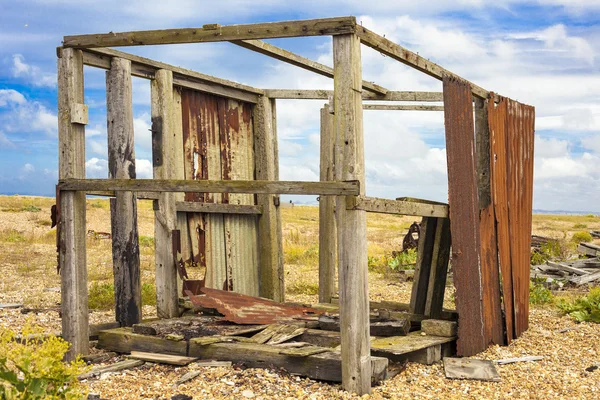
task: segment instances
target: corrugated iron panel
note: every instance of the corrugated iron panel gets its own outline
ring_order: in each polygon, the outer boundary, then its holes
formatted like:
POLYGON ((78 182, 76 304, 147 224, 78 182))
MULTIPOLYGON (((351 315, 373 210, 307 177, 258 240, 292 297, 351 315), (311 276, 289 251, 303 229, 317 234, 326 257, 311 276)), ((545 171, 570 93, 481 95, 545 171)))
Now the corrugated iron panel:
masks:
POLYGON ((268 324, 293 319, 302 319, 324 313, 314 308, 283 304, 267 299, 219 290, 208 288, 200 288, 201 292, 206 296, 196 296, 190 295, 190 299, 192 303, 200 307, 216 309, 219 312, 224 315, 224 320, 233 322, 239 324, 268 324))
POLYGON ((473 109, 471 89, 469 83, 450 77, 445 77, 443 81, 445 125, 446 137, 452 246, 452 265, 456 290, 456 306, 459 316, 457 350, 459 355, 468 356, 475 354, 485 349, 481 278, 479 244, 479 210, 477 185, 473 109))
POLYGON ((530 257, 532 200, 533 174, 533 159, 534 111, 532 107, 521 104, 513 100, 507 99, 508 109, 507 119, 508 161, 508 182, 509 216, 510 233, 512 241, 511 250, 513 287, 515 303, 515 336, 518 337, 528 328, 530 257))
POLYGON ((508 344, 515 338, 514 331, 514 304, 511 249, 511 238, 508 211, 508 167, 507 144, 507 128, 506 124, 508 99, 503 99, 496 106, 493 101, 488 103, 488 117, 490 133, 490 144, 492 153, 491 186, 497 232, 498 256, 502 281, 502 294, 506 328, 506 338, 508 344))

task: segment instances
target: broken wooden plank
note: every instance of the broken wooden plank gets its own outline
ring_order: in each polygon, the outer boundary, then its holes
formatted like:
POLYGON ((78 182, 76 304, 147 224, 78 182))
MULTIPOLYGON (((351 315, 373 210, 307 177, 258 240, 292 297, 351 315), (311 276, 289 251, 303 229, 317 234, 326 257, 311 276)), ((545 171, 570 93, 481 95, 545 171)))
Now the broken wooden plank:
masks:
POLYGON ((479 360, 463 358, 457 358, 445 357, 443 360, 444 364, 445 376, 450 379, 469 379, 486 381, 499 382, 501 381, 500 377, 492 361, 486 360, 479 360))
MULTIPOLYGON (((269 368, 276 366, 284 369, 293 374, 326 381, 341 382, 342 378, 341 369, 341 355, 337 352, 328 352, 302 357, 291 356, 279 353, 284 349, 264 344, 248 343, 218 343, 206 345, 198 345, 197 340, 192 338, 189 347, 189 356, 235 362, 243 362, 248 368, 269 368)), ((371 378, 372 382, 378 382, 386 378, 388 360, 381 357, 371 357, 372 374, 371 378)))
MULTIPOLYGON (((370 336, 380 336, 384 337, 389 336, 403 336, 407 335, 411 327, 411 321, 407 318, 403 319, 398 319, 391 321, 370 321, 370 336)), ((340 332, 340 321, 338 317, 328 316, 319 316, 319 326, 321 330, 336 331, 340 332)))
POLYGON ((454 341, 456 337, 443 337, 428 335, 423 336, 419 331, 413 332, 406 336, 401 336, 381 338, 377 338, 371 341, 371 348, 381 354, 398 355, 409 353, 426 348, 431 346, 444 344, 454 341))
POLYGON ((593 273, 592 273, 582 276, 571 278, 570 281, 578 285, 581 285, 600 280, 600 271, 597 272, 593 273))
POLYGON ((22 308, 23 306, 23 304, 19 303, 0 303, 0 309, 15 309, 22 308))
POLYGON ((314 195, 358 195, 360 191, 359 181, 331 182, 267 181, 255 180, 187 180, 165 179, 138 179, 134 180, 120 179, 64 179, 59 181, 59 189, 63 191, 130 191, 134 192, 141 191, 153 192, 228 193, 255 194, 291 194, 314 195))
POLYGON ((267 344, 273 345, 282 343, 300 335, 305 332, 307 328, 291 325, 283 325, 284 327, 273 334, 271 338, 268 340, 267 344))
POLYGON ((111 372, 116 372, 137 367, 143 365, 145 361, 139 360, 124 360, 111 365, 94 368, 90 371, 86 373, 78 375, 78 379, 81 380, 88 379, 99 376, 104 373, 111 372))
POLYGON ((190 371, 185 374, 178 379, 177 380, 171 387, 176 388, 180 385, 187 382, 192 380, 201 374, 204 371, 198 370, 196 371, 190 371))
POLYGON ((339 332, 333 331, 326 331, 318 329, 308 329, 301 335, 293 339, 299 342, 305 342, 316 346, 323 347, 331 347, 333 348, 339 346, 341 342, 341 336, 339 332))
POLYGON ((187 355, 187 341, 173 341, 154 336, 141 335, 133 333, 131 328, 118 328, 99 332, 98 343, 99 348, 120 353, 129 353, 132 351, 139 351, 157 353, 179 355, 187 355))
POLYGON ((433 204, 376 198, 364 196, 348 196, 346 199, 346 208, 349 210, 364 210, 368 212, 420 216, 448 218, 448 205, 433 204))
POLYGON ((449 321, 441 320, 429 319, 421 321, 421 330, 428 335, 447 337, 456 337, 457 333, 457 321, 449 321))
POLYGON ((89 48, 130 46, 212 42, 292 37, 309 36, 338 35, 348 33, 354 33, 356 29, 356 17, 337 17, 318 19, 288 21, 265 23, 223 26, 211 27, 170 29, 123 32, 113 32, 102 34, 93 34, 65 36, 63 40, 63 47, 89 48))
POLYGON ((493 362, 499 365, 503 365, 513 363, 523 362, 538 361, 542 360, 545 358, 542 356, 527 356, 523 357, 511 358, 495 360, 493 362))
POLYGON ((577 248, 578 251, 584 254, 589 256, 596 257, 600 256, 600 246, 598 246, 588 243, 580 243, 577 248))
POLYGON ((197 360, 197 358, 177 355, 171 355, 165 354, 144 352, 138 351, 132 351, 128 358, 132 359, 139 360, 156 363, 184 366, 189 364, 197 360))
POLYGON ((333 351, 329 348, 320 347, 316 346, 312 346, 304 346, 300 348, 284 348, 280 350, 280 354, 292 356, 297 357, 305 357, 313 355, 333 351))
POLYGON ((556 270, 570 272, 568 273, 579 275, 586 275, 590 273, 587 271, 561 263, 556 263, 551 261, 547 261, 547 265, 555 269, 556 270))

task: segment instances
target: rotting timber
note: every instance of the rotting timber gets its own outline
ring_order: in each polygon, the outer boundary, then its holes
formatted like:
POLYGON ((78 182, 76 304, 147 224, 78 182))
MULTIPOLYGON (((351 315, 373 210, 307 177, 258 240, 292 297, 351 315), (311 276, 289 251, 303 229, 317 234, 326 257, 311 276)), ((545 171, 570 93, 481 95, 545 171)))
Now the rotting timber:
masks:
MULTIPOLYGON (((413 334, 371 340, 370 333, 398 327, 402 331, 418 329, 421 320, 458 319, 457 354, 471 356, 492 344, 508 344, 528 328, 528 258, 531 235, 534 108, 489 92, 415 53, 357 24, 355 16, 309 20, 225 26, 211 24, 195 28, 67 36, 58 51, 59 179, 56 214, 58 224, 57 247, 61 278, 63 337, 72 344, 67 357, 88 353, 89 327, 87 300, 85 193, 110 196, 113 255, 117 299, 116 318, 123 327, 101 333, 101 344, 113 340, 117 351, 148 350, 225 359, 237 352, 251 365, 266 366, 255 357, 259 353, 271 363, 317 379, 341 381, 346 391, 369 394, 372 382, 385 376, 386 362, 410 359, 428 363, 454 351, 454 337, 437 340, 413 334), (305 331, 297 337, 310 344, 307 348, 248 342, 250 334, 197 336, 179 342, 131 331, 140 324, 139 256, 136 220, 125 215, 134 215, 137 198, 154 200, 157 313, 166 325, 180 315, 184 303, 178 302, 183 290, 197 294, 203 287, 262 297, 280 303, 285 300, 279 194, 291 193, 320 195, 319 307, 340 315, 333 319, 337 331, 313 332, 315 321, 303 320, 305 331), (448 204, 406 198, 384 199, 366 197, 363 126, 364 110, 414 110, 445 113, 449 196, 448 204), (227 41, 333 79, 334 90, 259 89, 108 48, 108 47, 213 42, 227 41), (415 277, 410 304, 373 307, 368 290, 366 224, 366 212, 403 214, 422 217, 415 277), (277 127, 277 99, 318 99, 331 100, 321 111, 321 173, 319 182, 279 182, 277 127), (83 65, 109 70, 107 84, 110 179, 90 180, 85 178, 85 130, 88 108, 84 103, 83 65), (395 60, 443 82, 443 92, 399 92, 362 80, 361 45, 365 45, 395 60), (153 180, 135 179, 131 76, 148 79, 151 84, 153 180), (333 68, 283 50, 261 39, 331 35, 333 44, 333 68), (450 257, 456 286, 456 311, 442 309, 450 257), (189 262, 207 268, 203 280, 189 281, 183 267, 189 262), (444 105, 410 104, 379 105, 362 101, 440 102, 444 105), (328 367, 335 376, 319 375, 328 367), (340 285, 334 286, 336 268, 340 285), (389 322, 392 317, 409 322, 389 322)), ((281 333, 298 332, 295 328, 267 328, 281 333)))

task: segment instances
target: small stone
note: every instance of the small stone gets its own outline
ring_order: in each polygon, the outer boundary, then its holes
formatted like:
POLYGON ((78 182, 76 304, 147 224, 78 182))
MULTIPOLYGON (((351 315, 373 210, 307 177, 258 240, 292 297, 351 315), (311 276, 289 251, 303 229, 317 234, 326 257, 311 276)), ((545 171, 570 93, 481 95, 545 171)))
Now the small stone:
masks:
POLYGON ((242 395, 246 398, 254 398, 255 396, 255 394, 250 390, 244 390, 242 393, 242 395))

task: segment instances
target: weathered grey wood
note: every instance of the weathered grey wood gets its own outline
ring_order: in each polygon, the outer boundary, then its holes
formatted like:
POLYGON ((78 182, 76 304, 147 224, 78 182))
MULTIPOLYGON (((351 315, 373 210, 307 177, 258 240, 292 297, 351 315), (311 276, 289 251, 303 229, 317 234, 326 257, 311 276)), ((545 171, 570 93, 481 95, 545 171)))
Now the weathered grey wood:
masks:
MULTIPOLYGON (((410 309, 410 304, 397 302, 393 301, 370 301, 369 306, 371 310, 380 310, 393 311, 408 312, 410 309)), ((443 309, 441 317, 437 319, 458 320, 458 313, 454 310, 447 309, 443 309)), ((337 312, 338 308, 335 306, 340 303, 337 297, 332 297, 332 303, 328 312, 337 312)), ((421 320, 425 318, 425 316, 421 314, 414 314, 411 318, 413 320, 416 318, 421 320)), ((313 308, 320 308, 316 306, 318 305, 313 305, 313 308)))
POLYGON ((87 48, 150 45, 187 43, 211 42, 253 39, 281 38, 286 37, 309 36, 336 35, 356 32, 356 17, 337 17, 331 18, 239 25, 221 26, 217 24, 205 25, 201 28, 188 28, 111 33, 65 36, 62 44, 67 47, 87 48))
POLYGON ((544 359, 544 357, 542 356, 525 356, 523 357, 511 358, 495 360, 493 362, 499 365, 503 365, 513 363, 524 362, 539 361, 544 359))
MULTIPOLYGON (((142 316, 139 246, 137 219, 137 202, 135 193, 128 191, 116 192, 116 197, 110 200, 113 266, 115 294, 115 310, 116 320, 123 326, 130 326, 140 321, 142 316)), ((107 124, 109 178, 124 179, 136 179, 135 162, 132 96, 131 65, 130 61, 114 57, 111 62, 111 68, 106 74, 107 124)))
POLYGON ((448 205, 422 203, 411 201, 394 200, 377 198, 362 196, 349 197, 347 197, 346 209, 361 210, 370 212, 419 216, 448 218, 448 205))
POLYGON ((428 335, 447 337, 456 337, 457 327, 457 321, 451 321, 432 319, 428 319, 421 322, 421 330, 428 335))
MULTIPOLYGON (((162 192, 194 192, 227 193, 274 194, 328 195, 356 195, 360 193, 360 182, 353 180, 342 182, 269 181, 265 180, 180 180, 160 178, 157 175, 156 179, 121 180, 115 179, 64 179, 59 181, 59 189, 70 191, 133 191, 162 192)), ((265 212, 263 204, 263 216, 265 212)))
POLYGON ((262 207, 253 205, 212 203, 184 202, 176 202, 176 208, 178 212, 214 213, 221 214, 237 214, 262 215, 262 207))
MULTIPOLYGON (((334 74, 333 68, 327 66, 317 62, 290 52, 286 50, 260 40, 241 40, 231 42, 237 45, 269 56, 278 60, 297 66, 326 77, 333 78, 334 74)), ((384 95, 388 92, 388 90, 380 86, 364 80, 362 83, 363 90, 364 89, 377 94, 384 95)))
POLYGON ((137 367, 143 365, 145 361, 137 360, 124 360, 111 365, 93 368, 90 372, 78 375, 79 380, 89 379, 94 377, 99 376, 103 373, 110 372, 116 372, 137 367))
POLYGON ((187 341, 174 341, 154 336, 150 336, 133 333, 131 328, 118 328, 99 332, 98 343, 99 348, 120 353, 129 353, 132 351, 138 351, 167 354, 187 356, 187 341))
POLYGON ((258 96, 264 94, 261 89, 255 88, 235 82, 215 77, 179 67, 149 59, 128 53, 106 48, 86 49, 83 54, 84 60, 84 64, 99 68, 110 69, 110 61, 112 57, 118 57, 132 61, 132 67, 131 72, 132 76, 148 79, 154 79, 156 71, 160 69, 169 70, 173 72, 173 85, 178 86, 249 102, 256 103, 258 96))
POLYGON ((364 110, 372 110, 395 111, 442 111, 444 110, 443 106, 427 105, 407 105, 369 104, 364 104, 363 107, 364 110))
POLYGON ((417 252, 417 259, 415 267, 414 279, 411 294, 410 307, 409 312, 417 314, 425 314, 426 303, 428 295, 429 281, 431 275, 432 261, 434 249, 438 218, 428 217, 424 217, 421 223, 420 234, 417 252))
MULTIPOLYGON (((402 91, 389 91, 384 95, 376 95, 378 94, 363 91, 361 95, 364 100, 395 101, 412 101, 435 102, 443 102, 443 92, 437 92, 402 91)), ((329 100, 335 93, 331 90, 325 90, 315 89, 311 90, 303 89, 264 89, 264 94, 268 97, 275 99, 310 99, 329 100)))
MULTIPOLYGON (((176 198, 174 194, 169 192, 164 192, 159 195, 155 209, 155 253, 156 275, 157 305, 157 313, 160 318, 171 318, 177 316, 178 310, 177 276, 172 247, 172 233, 176 228, 176 198)), ((152 138, 153 174, 156 179, 173 179, 174 171, 172 167, 176 160, 177 145, 175 131, 173 93, 172 72, 165 70, 157 70, 155 79, 151 83, 152 138)), ((125 182, 137 182, 137 179, 125 182)))
MULTIPOLYGON (((173 178, 182 180, 185 179, 184 156, 183 133, 183 122, 181 92, 181 88, 173 87, 173 105, 172 109, 173 127, 173 140, 174 162, 172 168, 173 178)), ((179 230, 179 243, 181 250, 179 254, 186 255, 183 261, 187 261, 187 255, 190 254, 191 242, 186 214, 177 212, 176 215, 176 229, 179 230)), ((183 293, 183 278, 177 273, 177 291, 178 295, 183 293)), ((185 193, 176 193, 174 196, 177 211, 177 204, 184 201, 185 193)))
POLYGON ((564 271, 577 275, 586 275, 590 273, 590 272, 585 270, 567 265, 563 263, 556 263, 548 260, 547 265, 551 267, 552 267, 556 270, 560 271, 564 271))
MULTIPOLYGON (((319 303, 331 303, 331 297, 336 293, 337 240, 335 213, 335 198, 331 196, 320 196, 319 201, 319 303)), ((335 138, 333 130, 333 115, 329 113, 328 107, 321 108, 320 130, 321 128, 320 155, 320 181, 334 181, 334 175, 333 152, 335 138)))
MULTIPOLYGON (((189 355, 205 359, 213 359, 236 362, 243 362, 249 368, 269 368, 274 365, 283 368, 292 374, 305 376, 314 379, 337 382, 342 381, 342 372, 343 366, 341 354, 333 351, 302 357, 280 354, 286 350, 264 344, 242 343, 233 342, 229 343, 217 343, 205 345, 198 345, 196 339, 190 339, 189 355)), ((388 360, 381 357, 369 357, 369 362, 374 364, 369 370, 373 370, 373 375, 369 377, 369 383, 384 380, 386 375, 388 360)))
POLYGON ((22 308, 24 304, 20 303, 0 303, 0 309, 13 309, 22 308))
POLYGON ((85 125, 88 124, 88 106, 84 104, 77 103, 71 105, 71 123, 77 124, 81 124, 85 125))
POLYGON ((589 256, 596 257, 600 255, 600 251, 599 250, 594 248, 587 243, 580 243, 577 248, 578 251, 584 254, 589 256))
MULTIPOLYGON (((360 38, 361 43, 398 61, 414 68, 437 79, 442 80, 444 76, 451 76, 466 81, 466 80, 442 67, 411 51, 363 27, 359 27, 356 32, 360 38)), ((488 98, 489 92, 482 88, 474 84, 470 83, 473 94, 484 99, 488 98)))
MULTIPOLYGON (((336 202, 337 221, 340 309, 342 340, 341 348, 342 358, 342 385, 345 390, 361 395, 370 393, 371 372, 369 332, 369 307, 366 226, 366 212, 361 210, 346 210, 346 198, 338 197, 336 202)), ((357 180, 361 182, 360 194, 364 195, 365 172, 361 88, 362 79, 361 68, 360 41, 355 34, 333 36, 334 74, 334 130, 336 139, 335 146, 335 180, 357 180)))
MULTIPOLYGON (((71 193, 60 194, 58 233, 59 266, 61 275, 62 338, 72 344, 66 355, 66 360, 73 360, 77 354, 87 354, 89 349, 89 328, 86 252, 86 214, 85 193, 71 193)), ((85 125, 71 122, 71 105, 84 103, 84 88, 83 63, 81 50, 64 50, 58 61, 58 125, 59 179, 74 178, 85 178, 85 125)))
MULTIPOLYGON (((258 220, 258 229, 260 296, 282 302, 285 298, 283 260, 282 228, 280 211, 278 206, 279 198, 273 194, 267 192, 257 196, 257 205, 262 208, 262 214, 258 220)), ((268 181, 275 181, 279 180, 276 123, 276 118, 273 100, 263 96, 259 100, 253 111, 254 134, 255 174, 256 179, 268 181)))
POLYGON ((456 358, 446 357, 444 360, 444 369, 446 378, 453 379, 468 379, 499 382, 502 380, 501 379, 492 361, 488 360, 482 360, 463 358, 456 358))
POLYGON ((132 351, 128 358, 136 360, 140 360, 149 362, 174 365, 183 366, 187 365, 197 360, 197 358, 193 357, 189 357, 177 355, 169 355, 165 354, 155 353, 136 351, 132 351))
POLYGON ((441 318, 443 314, 443 307, 450 255, 451 246, 450 225, 450 220, 447 218, 437 218, 436 228, 431 259, 431 266, 426 299, 424 314, 432 318, 441 318))

